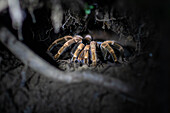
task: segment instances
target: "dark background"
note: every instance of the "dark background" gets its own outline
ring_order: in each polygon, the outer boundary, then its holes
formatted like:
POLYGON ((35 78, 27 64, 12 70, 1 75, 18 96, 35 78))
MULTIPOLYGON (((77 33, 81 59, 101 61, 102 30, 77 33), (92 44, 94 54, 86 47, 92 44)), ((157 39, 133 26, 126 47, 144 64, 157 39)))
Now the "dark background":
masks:
MULTIPOLYGON (((129 112, 133 113, 154 112, 169 113, 169 88, 170 64, 170 43, 169 33, 170 7, 170 1, 165 1, 141 0, 137 1, 133 0, 126 1, 122 0, 118 1, 119 0, 90 0, 84 1, 80 0, 54 0, 46 1, 40 0, 39 2, 43 3, 43 6, 34 9, 34 14, 36 18, 36 23, 34 24, 28 10, 27 6, 33 7, 27 3, 23 9, 26 15, 26 17, 23 23, 23 31, 24 43, 28 46, 35 52, 53 65, 57 67, 55 62, 46 53, 46 49, 55 38, 67 35, 68 34, 73 35, 77 33, 82 35, 87 34, 89 30, 93 32, 95 30, 102 31, 102 23, 94 24, 94 17, 93 10, 100 9, 104 13, 114 7, 114 11, 113 14, 115 18, 126 16, 124 20, 117 21, 111 24, 113 26, 116 24, 125 28, 122 32, 125 36, 131 35, 134 37, 134 41, 137 41, 139 35, 141 44, 141 50, 139 55, 136 55, 135 59, 125 66, 119 67, 113 67, 113 69, 107 70, 105 73, 124 81, 130 84, 136 88, 136 90, 132 97, 125 94, 117 93, 113 91, 87 83, 73 84, 67 85, 63 83, 58 83, 41 76, 33 71, 32 69, 28 68, 25 72, 27 76, 22 87, 22 74, 24 66, 16 57, 12 55, 6 47, 0 43, 0 99, 0 112, 34 113, 39 112, 57 112, 61 113, 66 112, 72 113, 81 112, 101 112, 105 113, 120 112, 129 112), (45 32, 53 28, 51 18, 52 4, 60 3, 64 12, 70 9, 74 16, 80 19, 82 24, 85 27, 86 21, 81 20, 85 16, 84 11, 84 4, 86 3, 94 5, 95 7, 92 11, 90 20, 87 24, 87 30, 80 30, 70 22, 65 30, 60 29, 59 33, 54 33, 54 29, 53 29, 47 33, 45 32), (142 24, 145 26, 141 28, 141 33, 138 32, 142 24), (151 58, 148 53, 153 53, 151 58), (116 74, 112 75, 112 70, 116 74), (147 35, 148 31, 150 35, 147 35)), ((11 20, 8 9, 4 9, 6 10, 0 13, 0 27, 7 27, 17 38, 17 30, 13 29, 11 20)), ((120 36, 119 32, 114 29, 105 29, 106 32, 110 32, 120 36)), ((26 1, 20 4, 23 5, 26 1)), ((64 17, 68 16, 65 13, 64 17)))

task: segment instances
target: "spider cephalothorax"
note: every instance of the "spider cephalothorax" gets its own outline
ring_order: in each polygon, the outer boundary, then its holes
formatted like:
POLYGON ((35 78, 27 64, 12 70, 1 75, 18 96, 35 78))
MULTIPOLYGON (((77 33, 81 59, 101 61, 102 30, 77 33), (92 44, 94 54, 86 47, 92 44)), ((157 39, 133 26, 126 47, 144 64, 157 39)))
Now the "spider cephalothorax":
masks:
POLYGON ((119 56, 123 58, 124 50, 122 45, 117 42, 113 40, 109 40, 102 42, 97 41, 93 41, 91 36, 90 35, 86 35, 83 39, 83 37, 79 35, 77 35, 73 37, 71 36, 66 36, 58 39, 53 42, 49 47, 47 51, 50 52, 51 52, 52 49, 59 44, 63 43, 63 44, 56 52, 54 56, 54 59, 57 60, 67 49, 73 45, 77 48, 72 52, 71 57, 72 57, 71 60, 73 62, 77 61, 83 64, 92 65, 92 66, 96 66, 99 60, 100 60, 97 55, 98 55, 96 51, 97 51, 98 48, 102 55, 102 57, 105 61, 108 60, 108 53, 114 63, 118 63, 119 61, 115 52, 115 50, 119 52, 120 53, 119 56))

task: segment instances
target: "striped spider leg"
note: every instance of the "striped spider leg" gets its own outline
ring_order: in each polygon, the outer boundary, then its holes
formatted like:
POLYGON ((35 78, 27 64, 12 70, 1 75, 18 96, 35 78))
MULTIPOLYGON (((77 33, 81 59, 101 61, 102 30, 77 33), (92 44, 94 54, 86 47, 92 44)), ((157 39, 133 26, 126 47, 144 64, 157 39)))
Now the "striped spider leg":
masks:
POLYGON ((72 37, 66 37, 60 38, 53 42, 52 45, 51 44, 48 50, 50 50, 53 46, 54 45, 58 43, 59 43, 64 40, 65 41, 66 41, 62 47, 58 50, 57 54, 55 54, 54 59, 58 59, 63 52, 69 47, 73 44, 82 42, 82 38, 83 39, 81 36, 77 35, 71 38, 72 37))
POLYGON ((114 62, 118 62, 118 60, 114 50, 110 45, 114 46, 115 47, 120 51, 121 55, 123 55, 124 50, 122 46, 114 41, 115 40, 111 40, 109 41, 104 41, 100 46, 102 52, 105 60, 106 60, 107 52, 109 52, 112 57, 112 60, 113 58, 114 62))
POLYGON ((93 41, 91 41, 92 39, 90 35, 86 35, 85 40, 87 40, 87 41, 91 43, 89 45, 88 43, 85 47, 80 53, 78 57, 78 61, 84 62, 82 63, 85 64, 89 65, 89 55, 91 58, 90 59, 92 62, 92 66, 96 66, 97 65, 97 61, 96 46, 97 42, 93 41))
POLYGON ((87 64, 88 66, 89 62, 89 55, 90 45, 86 45, 82 51, 80 53, 78 57, 78 61, 82 62, 83 64, 87 64))
POLYGON ((86 45, 84 49, 84 54, 83 63, 88 65, 89 63, 89 55, 90 45, 86 45))
POLYGON ((75 62, 78 56, 78 55, 84 47, 85 45, 82 43, 80 43, 74 53, 71 61, 74 62, 75 62))
POLYGON ((97 64, 97 60, 96 47, 97 43, 98 42, 92 41, 90 43, 90 52, 91 56, 92 66, 96 66, 97 64))
POLYGON ((66 42, 74 37, 70 36, 64 36, 64 37, 57 39, 51 44, 47 50, 49 53, 53 48, 54 46, 63 42, 66 42))
MULTIPOLYGON (((89 64, 89 55, 90 45, 88 44, 85 46, 85 45, 81 43, 77 48, 74 54, 72 60, 73 58, 73 62, 75 58, 76 59, 80 62, 83 62, 85 64, 89 64), (84 50, 83 48, 84 46, 84 50)), ((88 43, 92 40, 91 36, 90 35, 86 35, 84 39, 84 40, 88 41, 88 43)))

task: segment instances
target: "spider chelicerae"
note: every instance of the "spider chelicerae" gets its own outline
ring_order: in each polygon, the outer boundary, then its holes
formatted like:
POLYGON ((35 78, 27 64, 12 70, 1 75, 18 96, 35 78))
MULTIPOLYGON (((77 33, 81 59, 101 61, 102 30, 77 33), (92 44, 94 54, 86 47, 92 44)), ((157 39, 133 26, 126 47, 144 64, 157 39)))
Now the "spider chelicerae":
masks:
POLYGON ((51 44, 47 50, 48 54, 49 53, 53 50, 55 46, 62 45, 55 53, 53 57, 56 61, 57 60, 62 56, 60 55, 64 54, 69 47, 72 47, 72 49, 70 53, 71 55, 71 62, 78 62, 82 64, 86 64, 92 66, 96 66, 100 60, 101 59, 103 59, 103 61, 111 60, 111 62, 115 63, 119 63, 119 59, 123 59, 124 57, 124 49, 122 45, 117 42, 113 40, 99 41, 93 41, 92 36, 90 35, 86 35, 83 39, 83 37, 79 35, 74 35, 76 36, 65 36, 61 38, 57 39, 51 44), (100 56, 98 53, 102 53, 102 57, 99 58, 98 55, 100 56), (117 56, 115 51, 118 51, 119 55, 118 54, 117 56), (99 51, 97 54, 97 50, 99 50, 99 51))

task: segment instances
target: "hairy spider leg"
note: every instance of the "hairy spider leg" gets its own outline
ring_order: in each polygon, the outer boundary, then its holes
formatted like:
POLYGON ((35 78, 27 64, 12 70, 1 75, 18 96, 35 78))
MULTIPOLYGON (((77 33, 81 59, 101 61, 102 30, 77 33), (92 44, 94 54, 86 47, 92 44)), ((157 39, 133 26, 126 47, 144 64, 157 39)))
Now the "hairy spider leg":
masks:
POLYGON ((94 66, 98 65, 97 64, 97 60, 96 47, 96 42, 95 41, 91 41, 90 44, 90 51, 92 64, 94 66))
POLYGON ((122 46, 113 40, 109 40, 111 41, 106 41, 104 42, 112 45, 116 47, 117 47, 120 52, 124 52, 124 50, 122 46))
POLYGON ((74 53, 73 58, 72 56, 72 61, 75 61, 77 59, 78 55, 84 47, 85 45, 82 43, 81 42, 74 53))
POLYGON ((115 48, 116 46, 120 52, 120 58, 123 62, 124 58, 123 60, 124 56, 124 51, 123 47, 119 44, 115 42, 114 44, 115 48))
POLYGON ((90 45, 86 45, 84 49, 84 54, 83 63, 85 64, 89 64, 89 55, 90 45))
MULTIPOLYGON (((112 60, 113 58, 114 62, 117 62, 118 61, 115 53, 111 46, 110 46, 108 42, 110 41, 106 41, 101 44, 101 49, 104 55, 104 57, 106 57, 105 53, 106 55, 106 51, 110 53, 112 57, 112 60)), ((114 43, 114 41, 111 42, 114 43)))
POLYGON ((118 48, 120 52, 124 52, 124 51, 123 47, 119 44, 115 42, 114 45, 114 46, 118 47, 118 48))
POLYGON ((55 56, 54 55, 54 59, 58 59, 63 52, 70 46, 75 43, 81 42, 83 38, 81 36, 77 35, 76 36, 69 40, 65 43, 64 44, 59 50, 55 56))
MULTIPOLYGON (((84 56, 84 54, 82 55, 83 50, 81 49, 83 49, 85 45, 82 43, 80 44, 79 44, 76 50, 73 55, 72 60, 73 61, 75 61, 77 58, 78 57, 78 61, 82 61, 84 56), (78 55, 79 55, 80 56, 78 56, 78 55)), ((92 39, 92 38, 90 35, 86 35, 84 39, 90 42, 92 39)))
POLYGON ((84 50, 82 50, 79 55, 78 57, 78 61, 81 62, 83 61, 84 55, 84 50))
POLYGON ((114 48, 115 46, 117 50, 118 49, 121 55, 120 56, 120 57, 123 61, 124 51, 124 50, 122 46, 113 40, 109 40, 111 41, 104 41, 107 43, 114 46, 114 48))
POLYGON ((55 40, 49 47, 47 50, 50 51, 53 49, 54 45, 58 45, 57 44, 62 42, 65 41, 65 42, 71 39, 73 39, 73 37, 71 36, 66 36, 55 40))

